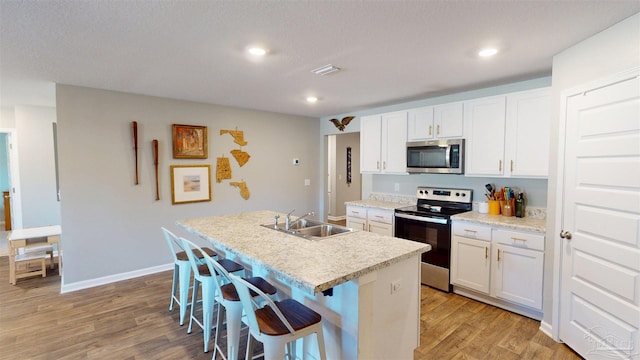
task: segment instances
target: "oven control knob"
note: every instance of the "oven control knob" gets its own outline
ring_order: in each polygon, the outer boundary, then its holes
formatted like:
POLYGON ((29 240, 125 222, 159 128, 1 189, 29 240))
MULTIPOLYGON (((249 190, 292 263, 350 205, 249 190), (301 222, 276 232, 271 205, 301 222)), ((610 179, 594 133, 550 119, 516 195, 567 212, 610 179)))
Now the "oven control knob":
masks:
POLYGON ((466 193, 462 193, 462 197, 466 197, 466 193))
POLYGON ((460 193, 456 193, 455 196, 458 196, 456 197, 460 196, 460 193))

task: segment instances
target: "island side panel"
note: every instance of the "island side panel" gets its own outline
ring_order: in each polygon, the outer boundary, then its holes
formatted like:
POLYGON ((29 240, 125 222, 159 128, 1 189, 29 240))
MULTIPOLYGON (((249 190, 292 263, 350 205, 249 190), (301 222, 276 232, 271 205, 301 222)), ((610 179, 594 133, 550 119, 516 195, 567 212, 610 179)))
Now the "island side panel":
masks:
MULTIPOLYGON (((323 318, 323 328, 328 359, 413 359, 414 350, 419 346, 420 290, 420 255, 401 261, 390 266, 368 274, 358 279, 334 287, 332 296, 317 295, 313 296, 306 292, 292 288, 291 296, 321 314, 323 318), (392 290, 392 283, 397 286, 392 290)), ((300 342, 304 358, 317 359, 317 344, 314 337, 309 337, 300 342)))

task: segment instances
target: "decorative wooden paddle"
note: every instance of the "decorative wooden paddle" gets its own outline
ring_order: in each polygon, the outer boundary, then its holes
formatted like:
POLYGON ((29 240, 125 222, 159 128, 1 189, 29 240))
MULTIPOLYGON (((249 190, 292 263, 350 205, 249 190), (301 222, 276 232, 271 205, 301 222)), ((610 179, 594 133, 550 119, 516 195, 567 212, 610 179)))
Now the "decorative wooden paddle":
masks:
POLYGON ((138 140, 137 127, 137 123, 136 121, 132 121, 131 126, 132 124, 133 147, 134 145, 135 166, 135 185, 139 184, 138 163, 138 140))
POLYGON ((158 161, 158 140, 154 139, 153 141, 152 139, 153 149, 154 162, 155 170, 156 192, 156 200, 160 200, 159 193, 159 182, 158 161))

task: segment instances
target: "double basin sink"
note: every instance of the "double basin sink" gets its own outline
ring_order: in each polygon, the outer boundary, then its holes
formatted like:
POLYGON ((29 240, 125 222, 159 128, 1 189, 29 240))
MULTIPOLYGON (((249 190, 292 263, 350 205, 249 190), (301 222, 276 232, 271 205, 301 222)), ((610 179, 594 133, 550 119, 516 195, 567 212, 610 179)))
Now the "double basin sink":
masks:
POLYGON ((291 225, 287 231, 285 224, 278 223, 277 228, 274 223, 270 224, 262 224, 261 226, 274 230, 286 233, 292 235, 308 239, 316 240, 331 237, 342 234, 353 232, 353 229, 336 225, 326 223, 314 220, 302 219, 291 225))

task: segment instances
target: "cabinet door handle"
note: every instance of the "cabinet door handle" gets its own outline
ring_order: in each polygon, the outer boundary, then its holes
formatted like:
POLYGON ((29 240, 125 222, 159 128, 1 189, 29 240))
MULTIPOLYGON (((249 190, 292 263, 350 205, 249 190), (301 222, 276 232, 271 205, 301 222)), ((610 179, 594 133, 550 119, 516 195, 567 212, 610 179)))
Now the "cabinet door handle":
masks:
POLYGON ((428 135, 430 135, 431 137, 432 133, 432 125, 429 125, 429 130, 428 135))
POLYGON ((386 170, 386 161, 383 161, 383 170, 386 170))
POLYGON ((488 249, 489 248, 485 246, 485 259, 487 259, 489 254, 488 249))
POLYGON ((513 160, 510 160, 510 172, 513 172, 513 160))
POLYGON ((464 229, 465 232, 476 233, 477 233, 477 231, 468 229, 464 229))
POLYGON ((526 242, 527 240, 528 239, 513 237, 510 238, 514 241, 519 241, 526 242))
POLYGON ((500 249, 497 249, 497 260, 499 263, 500 259, 500 249))
POLYGON ((438 124, 436 130, 437 128, 436 133, 438 136, 440 133, 440 124, 439 126, 438 124))
POLYGON ((380 167, 380 163, 378 160, 376 164, 376 169, 378 169, 379 171, 380 167))
POLYGON ((362 230, 365 231, 365 225, 366 224, 362 223, 362 230))
POLYGON ((503 171, 502 170, 502 160, 499 160, 499 172, 503 171))

